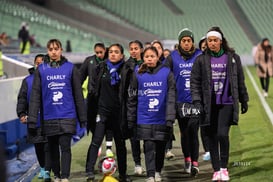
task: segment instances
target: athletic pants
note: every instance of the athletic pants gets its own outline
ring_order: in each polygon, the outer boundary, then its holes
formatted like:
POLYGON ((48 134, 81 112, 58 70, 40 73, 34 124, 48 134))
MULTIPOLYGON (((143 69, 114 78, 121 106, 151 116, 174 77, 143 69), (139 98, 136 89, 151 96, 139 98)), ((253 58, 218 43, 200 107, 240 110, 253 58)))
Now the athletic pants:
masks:
POLYGON ((54 174, 54 176, 62 179, 67 178, 69 178, 70 174, 71 160, 71 143, 72 135, 70 134, 61 134, 63 135, 49 136, 48 137, 48 145, 50 153, 50 159, 52 170, 54 174), (61 151, 61 157, 60 155, 59 146, 61 151))
POLYGON ((191 162, 192 161, 198 162, 199 152, 199 140, 198 136, 199 124, 199 118, 178 118, 178 122, 181 134, 181 142, 182 150, 185 159, 189 157, 191 158, 191 162))
POLYGON ((104 135, 105 135, 106 127, 108 128, 108 127, 112 128, 113 132, 113 136, 115 141, 117 158, 118 167, 119 173, 122 177, 126 175, 127 166, 127 152, 126 148, 125 141, 122 137, 120 129, 118 122, 119 117, 118 116, 118 112, 113 112, 107 116, 105 115, 100 115, 100 120, 96 122, 96 127, 94 133, 92 137, 92 140, 88 150, 86 162, 86 173, 93 172, 94 174, 94 167, 96 163, 98 151, 102 143, 104 135))
POLYGON ((229 139, 230 121, 232 120, 233 114, 233 106, 231 105, 214 105, 212 106, 211 115, 211 119, 210 123, 211 125, 207 127, 204 127, 206 134, 209 138, 209 148, 211 156, 211 161, 214 171, 219 171, 221 167, 222 168, 227 168, 229 156, 229 139))
POLYGON ((144 140, 144 147, 145 161, 147 173, 147 177, 155 177, 155 172, 161 172, 162 168, 163 168, 164 164, 165 151, 166 141, 160 141, 148 140, 144 140))

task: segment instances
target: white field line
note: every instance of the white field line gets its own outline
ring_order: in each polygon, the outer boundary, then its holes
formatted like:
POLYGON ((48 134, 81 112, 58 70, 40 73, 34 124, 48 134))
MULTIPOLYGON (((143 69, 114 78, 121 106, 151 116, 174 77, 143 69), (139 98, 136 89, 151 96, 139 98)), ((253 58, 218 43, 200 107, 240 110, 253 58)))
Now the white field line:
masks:
POLYGON ((273 126, 273 115, 272 111, 267 103, 267 102, 262 94, 253 77, 247 66, 245 66, 245 69, 248 75, 248 76, 250 79, 254 88, 256 91, 261 102, 263 107, 264 107, 265 111, 269 118, 273 126))

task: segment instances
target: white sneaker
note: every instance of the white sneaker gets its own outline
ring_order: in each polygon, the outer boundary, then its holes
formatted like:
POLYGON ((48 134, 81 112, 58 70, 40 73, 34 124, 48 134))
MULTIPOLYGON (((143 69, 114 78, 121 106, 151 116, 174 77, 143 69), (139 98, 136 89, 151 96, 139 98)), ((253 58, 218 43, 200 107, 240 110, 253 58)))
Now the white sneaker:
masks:
POLYGON ((150 177, 146 179, 146 182, 155 182, 155 181, 154 177, 150 177))
POLYGON ((221 180, 221 172, 219 171, 215 171, 213 174, 212 181, 216 181, 221 180))
POLYGON ((168 160, 172 159, 172 158, 176 156, 170 151, 172 150, 168 150, 166 153, 165 158, 168 160))
POLYGON ((61 182, 61 179, 57 177, 55 177, 54 180, 54 182, 61 182))
POLYGON ((138 175, 142 175, 144 171, 143 167, 139 165, 136 165, 134 171, 135 174, 138 175))
POLYGON ((155 182, 161 182, 162 180, 161 173, 159 172, 155 172, 155 182))
POLYGON ((221 176, 221 180, 224 181, 229 181, 230 180, 229 176, 229 172, 228 172, 227 168, 221 168, 220 170, 221 176))
POLYGON ((184 171, 189 174, 191 173, 191 162, 185 162, 184 167, 184 171))
POLYGON ((110 158, 114 157, 114 154, 111 149, 107 149, 106 152, 106 156, 108 157, 112 157, 110 158))
POLYGON ((203 160, 205 161, 209 161, 210 159, 210 152, 205 152, 205 154, 203 156, 203 160))
POLYGON ((61 182, 68 182, 70 181, 66 178, 62 179, 61 178, 61 182))

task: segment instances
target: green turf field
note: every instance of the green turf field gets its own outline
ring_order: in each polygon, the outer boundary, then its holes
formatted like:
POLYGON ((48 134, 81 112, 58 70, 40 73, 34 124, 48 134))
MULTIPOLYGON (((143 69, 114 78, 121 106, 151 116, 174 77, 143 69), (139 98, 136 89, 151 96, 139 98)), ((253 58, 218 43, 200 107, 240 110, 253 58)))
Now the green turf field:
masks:
MULTIPOLYGON (((263 182, 268 181, 273 181, 273 136, 273 128, 264 110, 256 92, 253 87, 246 73, 245 72, 246 82, 250 98, 250 99, 248 112, 244 115, 240 115, 239 126, 232 126, 230 133, 230 153, 229 168, 231 180, 233 182, 255 182, 259 180, 263 182)), ((167 182, 194 181, 195 182, 200 181, 210 181, 212 176, 212 170, 210 162, 203 162, 201 156, 199 160, 200 168, 200 173, 196 178, 192 178, 183 173, 183 160, 182 151, 180 145, 180 141, 178 125, 174 126, 176 139, 173 144, 173 152, 176 156, 175 158, 169 161, 165 159, 165 166, 163 172, 163 180, 167 182)), ((72 161, 70 182, 85 182, 85 162, 87 150, 90 143, 90 135, 85 137, 75 145, 72 148, 72 161)), ((128 156, 127 154, 128 163, 127 165, 128 173, 135 182, 145 181, 145 175, 138 177, 133 175, 134 166, 131 153, 129 141, 127 142, 128 156)), ((273 84, 272 79, 269 94, 269 96, 266 100, 272 109, 273 107, 273 94, 272 90, 273 84)), ((260 89, 260 85, 254 67, 248 67, 256 81, 260 89)), ((200 156, 202 155, 203 149, 200 141, 200 156)), ((35 177, 31 182, 37 182, 41 181, 35 177)), ((97 170, 96 178, 99 179, 101 176, 97 170)), ((142 163, 144 167, 143 152, 142 154, 142 163)), ((118 175, 117 171, 114 176, 118 175)))

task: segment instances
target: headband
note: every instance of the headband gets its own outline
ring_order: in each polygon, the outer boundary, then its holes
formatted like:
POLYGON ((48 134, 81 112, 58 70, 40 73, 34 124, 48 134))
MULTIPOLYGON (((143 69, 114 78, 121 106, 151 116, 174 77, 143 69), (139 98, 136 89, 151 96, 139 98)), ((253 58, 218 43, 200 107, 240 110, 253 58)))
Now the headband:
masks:
POLYGON ((211 31, 207 33, 206 38, 211 37, 209 36, 214 36, 220 39, 221 40, 222 40, 222 36, 219 32, 215 31, 211 31))

